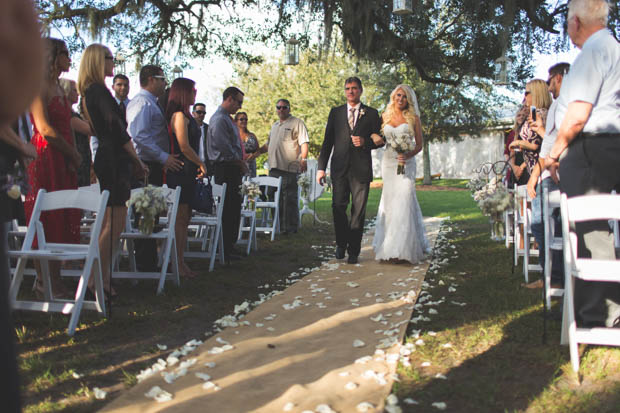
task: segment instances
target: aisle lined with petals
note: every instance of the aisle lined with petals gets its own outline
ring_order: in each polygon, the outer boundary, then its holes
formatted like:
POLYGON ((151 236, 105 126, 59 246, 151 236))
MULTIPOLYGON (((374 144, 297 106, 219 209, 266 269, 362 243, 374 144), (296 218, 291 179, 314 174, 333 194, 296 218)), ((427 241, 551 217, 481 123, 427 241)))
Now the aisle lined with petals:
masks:
MULTIPOLYGON (((371 244, 372 234, 364 236, 359 265, 350 265, 343 261, 333 260, 314 270, 282 292, 277 293, 244 316, 245 304, 235 309, 236 317, 227 317, 219 321, 226 329, 202 342, 200 338, 192 340, 139 375, 139 383, 104 408, 104 412, 276 412, 280 411, 301 412, 307 411, 330 412, 381 411, 391 390, 398 361, 407 362, 411 348, 401 344, 431 259, 417 265, 385 264, 374 261, 371 244)), ((434 245, 441 219, 425 219, 430 244, 434 245)))

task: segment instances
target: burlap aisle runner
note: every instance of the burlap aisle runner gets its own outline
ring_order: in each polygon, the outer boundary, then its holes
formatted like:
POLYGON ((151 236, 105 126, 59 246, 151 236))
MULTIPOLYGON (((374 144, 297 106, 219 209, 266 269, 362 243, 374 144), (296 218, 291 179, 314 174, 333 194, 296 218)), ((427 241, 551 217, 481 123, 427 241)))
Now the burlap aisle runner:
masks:
MULTIPOLYGON (((392 343, 401 343, 429 264, 428 260, 417 265, 385 264, 375 261, 371 245, 372 236, 365 236, 359 265, 334 260, 259 306, 242 318, 251 324, 227 328, 182 358, 179 363, 165 369, 166 377, 158 372, 127 391, 102 410, 106 412, 279 412, 328 411, 325 405, 337 412, 356 412, 360 403, 366 402, 367 411, 383 411, 385 399, 390 393, 401 347, 392 343), (160 402, 144 395, 150 392, 155 396, 154 385, 171 394, 173 400, 160 402), (224 352, 228 343, 234 348, 224 352)), ((433 246, 441 223, 439 219, 426 219, 429 241, 433 246)), ((166 393, 160 393, 158 398, 166 400, 166 393)))

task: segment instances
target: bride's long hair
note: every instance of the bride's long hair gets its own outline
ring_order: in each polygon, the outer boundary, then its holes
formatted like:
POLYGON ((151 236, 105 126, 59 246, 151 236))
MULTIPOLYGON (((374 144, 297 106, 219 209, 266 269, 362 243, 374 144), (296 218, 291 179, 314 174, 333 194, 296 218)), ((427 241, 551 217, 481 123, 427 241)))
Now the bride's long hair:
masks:
POLYGON ((408 104, 406 108, 402 111, 403 115, 407 122, 412 133, 415 131, 414 126, 415 122, 415 118, 420 116, 420 114, 416 94, 410 86, 405 84, 398 84, 390 95, 390 100, 383 115, 382 132, 385 125, 389 124, 397 110, 394 101, 396 93, 400 88, 406 95, 408 104))

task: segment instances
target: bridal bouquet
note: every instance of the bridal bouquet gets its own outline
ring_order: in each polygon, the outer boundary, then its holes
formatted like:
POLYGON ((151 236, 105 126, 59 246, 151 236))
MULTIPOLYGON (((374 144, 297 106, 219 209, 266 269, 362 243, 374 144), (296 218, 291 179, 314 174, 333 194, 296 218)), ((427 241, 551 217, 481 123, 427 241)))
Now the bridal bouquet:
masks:
POLYGON ((132 195, 126 204, 129 207, 133 207, 133 210, 136 215, 138 223, 138 228, 143 234, 148 235, 152 234, 155 226, 156 220, 158 220, 159 214, 167 210, 167 205, 165 196, 161 187, 157 187, 152 185, 147 185, 143 190, 132 195))
MULTIPOLYGON (((395 151, 399 154, 404 154, 413 151, 415 148, 415 141, 412 135, 408 132, 397 134, 388 134, 386 137, 386 141, 387 145, 391 147, 395 151)), ((399 161, 397 169, 397 175, 404 174, 405 172, 405 161, 399 161)))

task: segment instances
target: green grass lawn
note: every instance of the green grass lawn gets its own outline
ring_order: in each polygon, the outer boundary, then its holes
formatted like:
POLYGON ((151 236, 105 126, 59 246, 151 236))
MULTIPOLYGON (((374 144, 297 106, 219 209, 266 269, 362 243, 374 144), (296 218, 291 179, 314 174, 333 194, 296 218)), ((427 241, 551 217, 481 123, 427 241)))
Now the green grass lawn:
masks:
MULTIPOLYGON (((452 259, 435 274, 426 274, 433 300, 448 297, 428 323, 411 324, 406 340, 414 342, 413 329, 420 329, 425 345, 417 347, 411 358, 412 367, 399 366, 400 381, 393 389, 401 401, 408 396, 421 404, 410 406, 400 403, 404 411, 437 412, 431 403, 443 401, 451 412, 617 412, 620 405, 620 350, 592 346, 585 349, 580 372, 583 376, 581 386, 570 368, 568 349, 559 345, 560 321, 549 320, 547 345, 542 343, 542 306, 540 292, 520 288, 523 277, 519 266, 511 273, 511 252, 500 243, 491 241, 488 220, 482 216, 467 191, 425 190, 417 193, 424 216, 450 217, 453 231, 447 236, 456 249, 449 254, 452 259), (451 294, 448 289, 451 284, 457 284, 457 291, 451 294), (453 305, 451 301, 468 303, 464 307, 453 305), (434 377, 438 373, 445 375, 447 380, 434 377), (420 367, 427 360, 431 367, 420 367)), ((24 412, 92 412, 106 403, 93 399, 92 387, 120 390, 134 384, 136 373, 167 353, 158 349, 156 344, 165 344, 172 350, 193 338, 202 339, 215 320, 232 312, 235 304, 258 298, 258 294, 287 287, 286 278, 293 271, 320 264, 320 253, 332 254, 334 242, 332 225, 317 224, 306 214, 302 230, 297 234, 278 237, 273 243, 260 236, 258 251, 228 267, 217 265, 214 272, 208 273, 201 262, 189 261, 191 267, 202 274, 194 280, 183 280, 179 288, 167 284, 163 295, 155 296, 155 282, 119 282, 115 287, 119 293, 109 318, 103 319, 91 312, 83 311, 78 330, 73 338, 66 336, 67 317, 63 315, 21 312, 14 313, 18 344, 24 412)), ((331 222, 331 194, 327 193, 312 205, 320 219, 331 222)), ((366 218, 373 218, 379 204, 381 189, 371 189, 366 218)), ((555 301, 553 311, 557 317, 559 301, 555 301)))

